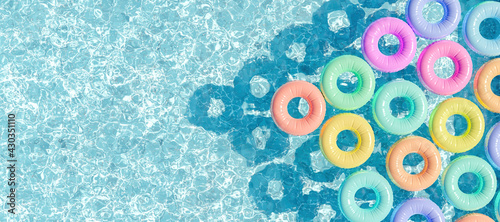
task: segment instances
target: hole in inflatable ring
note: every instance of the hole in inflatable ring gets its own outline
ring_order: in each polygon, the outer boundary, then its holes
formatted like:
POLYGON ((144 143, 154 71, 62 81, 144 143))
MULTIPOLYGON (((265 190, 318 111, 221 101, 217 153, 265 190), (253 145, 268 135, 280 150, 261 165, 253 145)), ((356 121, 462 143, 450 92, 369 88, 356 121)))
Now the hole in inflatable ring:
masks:
POLYGON ((499 37, 500 37, 500 23, 499 19, 493 18, 487 18, 482 21, 479 26, 479 31, 480 33, 484 38, 489 40, 496 39, 499 37))
POLYGON ((390 105, 391 113, 394 117, 399 118, 405 118, 409 116, 411 112, 411 102, 409 98, 405 97, 397 97, 392 100, 391 101, 389 105, 390 105))
POLYGON ((338 134, 336 143, 340 150, 348 152, 354 150, 358 142, 358 140, 357 136, 353 131, 349 130, 343 130, 338 134))
POLYGON ((309 106, 306 100, 302 98, 298 97, 294 98, 288 103, 287 108, 288 112, 290 115, 292 117, 296 119, 300 119, 304 117, 308 114, 309 110, 309 106))
POLYGON ((461 136, 462 135, 466 132, 468 125, 467 121, 465 117, 461 115, 456 114, 454 115, 453 115, 449 118, 448 119, 446 123, 446 127, 448 131, 451 135, 457 136, 461 136))
POLYGON ((469 172, 465 173, 460 176, 458 181, 459 189, 463 192, 467 194, 469 194, 477 192, 480 188, 480 178, 474 173, 469 172))
POLYGON ((455 69, 455 65, 452 59, 451 59, 447 57, 442 57, 438 59, 437 60, 434 64, 434 71, 436 75, 440 78, 445 79, 449 78, 454 75, 455 69))
POLYGON ((414 214, 416 215, 412 215, 409 219, 409 221, 418 222, 426 222, 428 221, 426 217, 427 216, 425 216, 421 214, 414 214))
POLYGON ((500 96, 500 75, 498 75, 492 79, 491 86, 492 91, 495 95, 500 96))
POLYGON ((423 158, 420 154, 416 153, 411 153, 407 155, 406 155, 404 159, 403 160, 403 166, 406 172, 410 174, 417 174, 421 172, 425 163, 423 158))
POLYGON ((425 4, 423 9, 422 14, 425 20, 430 23, 434 24, 439 22, 443 19, 444 15, 444 8, 442 4, 436 1, 432 1, 425 4))
POLYGON ((338 79, 337 80, 337 86, 339 90, 343 93, 349 94, 350 93, 354 93, 358 88, 358 78, 354 73, 350 72, 345 72, 341 74, 340 74, 338 79))
POLYGON ((376 194, 374 190, 370 188, 362 187, 364 188, 359 189, 355 194, 355 201, 358 206, 363 209, 370 209, 374 207, 376 203, 376 194))
POLYGON ((395 35, 391 34, 385 34, 379 39, 378 43, 378 47, 381 53, 387 56, 391 56, 397 53, 399 49, 400 45, 400 41, 399 40, 395 35))

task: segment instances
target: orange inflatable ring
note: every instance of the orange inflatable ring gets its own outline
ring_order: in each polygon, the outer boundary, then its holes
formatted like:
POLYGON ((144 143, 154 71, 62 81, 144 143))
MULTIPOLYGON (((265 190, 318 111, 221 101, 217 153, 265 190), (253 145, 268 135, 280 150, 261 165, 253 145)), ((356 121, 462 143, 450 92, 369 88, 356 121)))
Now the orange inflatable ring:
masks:
POLYGON ((424 138, 416 136, 411 136, 400 140, 393 145, 387 154, 386 163, 387 172, 391 180, 399 187, 408 191, 419 191, 428 188, 436 181, 440 174, 441 168, 441 158, 438 150, 434 144, 428 140, 424 138), (419 174, 411 174, 405 171, 403 164, 403 160, 409 153, 416 153, 422 156, 425 163, 424 169, 419 174))
POLYGON ((478 70, 474 80, 474 91, 477 99, 482 106, 491 112, 500 113, 500 96, 494 94, 491 88, 492 79, 500 75, 500 58, 490 60, 490 61, 486 63, 478 70))
POLYGON ((493 222, 495 221, 491 218, 483 214, 477 213, 471 213, 473 214, 468 214, 462 217, 455 221, 458 222, 493 222))
POLYGON ((305 81, 293 81, 285 84, 276 91, 271 102, 271 112, 273 120, 280 129, 287 133, 294 135, 305 135, 310 133, 317 129, 321 124, 325 116, 326 110, 326 103, 321 92, 317 87, 310 83, 305 81), (308 102, 309 108, 309 112, 305 117, 298 119, 291 117, 288 111, 288 104, 292 99, 298 97, 304 98, 308 102))

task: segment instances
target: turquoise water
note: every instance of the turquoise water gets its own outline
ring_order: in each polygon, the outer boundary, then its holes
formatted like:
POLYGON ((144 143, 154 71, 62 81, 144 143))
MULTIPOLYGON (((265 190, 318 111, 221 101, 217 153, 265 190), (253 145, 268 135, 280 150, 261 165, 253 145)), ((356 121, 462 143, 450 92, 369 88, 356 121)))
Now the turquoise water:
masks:
MULTIPOLYGON (((307 136, 288 136, 275 126, 269 112, 271 98, 278 87, 291 80, 306 80, 318 86, 320 73, 325 63, 338 56, 350 53, 361 57, 360 40, 364 29, 378 18, 389 16, 404 19, 405 0, 366 0, 232 1, 218 0, 196 1, 159 0, 33 1, 0 1, 0 107, 0 121, 7 126, 7 113, 16 113, 17 126, 17 215, 8 215, 6 201, 0 215, 1 221, 203 221, 270 221, 345 220, 338 207, 337 198, 339 187, 346 177, 359 170, 373 170, 388 178, 385 168, 385 157, 390 146, 402 137, 388 134, 380 129, 372 118, 370 103, 353 112, 367 118, 375 132, 376 142, 374 153, 366 163, 354 169, 340 169, 327 162, 320 152, 318 142, 319 129, 307 136)), ((446 201, 438 179, 430 188, 419 192, 404 191, 391 183, 394 194, 394 206, 411 197, 428 197, 442 208, 448 220, 453 221, 467 212, 456 209, 446 201)), ((416 75, 415 60, 409 66, 398 73, 383 73, 375 70, 377 88, 392 80, 401 78, 414 82, 424 90, 416 75)), ((480 56, 469 49, 463 39, 459 28, 446 38, 460 43, 471 53, 475 71, 490 58, 480 56)), ((468 154, 486 159, 483 146, 484 137, 477 147, 463 154, 454 154, 440 150, 444 166, 457 157, 468 154)), ((304 115, 309 108, 302 100, 295 100, 290 107, 293 115, 304 115)), ((429 113, 437 104, 451 96, 441 96, 425 91, 429 105, 429 113)), ((488 129, 500 120, 500 115, 482 109, 488 129)), ((470 85, 453 96, 467 98, 478 104, 470 85)), ((422 169, 421 159, 413 158, 407 162, 410 172, 422 169)), ((427 122, 411 135, 429 138, 427 122)), ((471 7, 481 1, 462 1, 462 18, 471 7)), ((390 51, 397 47, 397 42, 390 39, 378 45, 390 51)), ((417 56, 432 41, 418 38, 417 56)), ((432 7, 427 11, 432 19, 439 20, 440 7, 432 7)), ((445 73, 453 69, 453 64, 445 61, 436 70, 445 73)), ((478 212, 494 217, 492 202, 478 212)), ((456 125, 449 124, 450 131, 464 130, 464 123, 458 119, 456 125)), ((347 134, 341 142, 343 146, 353 146, 353 137, 347 134)), ((328 105, 326 119, 341 112, 328 105)), ((360 195, 359 203, 370 203, 371 193, 360 195)), ((8 187, 5 180, 0 185, 2 195, 6 196, 8 187)), ((346 76, 344 87, 349 88, 356 81, 346 76)), ((6 147, 7 131, 2 129, 2 145, 6 147)), ((7 169, 0 172, 0 178, 7 178, 7 169)), ((395 104, 394 107, 405 110, 405 104, 395 104)), ((0 160, 7 165, 6 153, 0 160)))

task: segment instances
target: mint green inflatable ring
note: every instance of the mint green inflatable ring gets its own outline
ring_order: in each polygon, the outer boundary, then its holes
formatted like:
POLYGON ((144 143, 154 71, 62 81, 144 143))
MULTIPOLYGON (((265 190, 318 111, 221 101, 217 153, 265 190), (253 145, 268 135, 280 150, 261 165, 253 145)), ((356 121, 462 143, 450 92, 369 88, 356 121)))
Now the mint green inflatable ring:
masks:
POLYGON ((403 135, 411 133, 419 128, 424 122, 427 116, 428 105, 424 92, 415 84, 405 80, 395 80, 384 85, 376 92, 372 104, 372 109, 374 118, 378 125, 384 130, 390 133, 398 135, 403 135), (400 118, 395 117, 391 114, 390 103, 395 97, 402 97, 406 99, 410 102, 410 112, 406 117, 400 118))
POLYGON ((366 104, 370 100, 374 93, 375 87, 375 77, 372 69, 368 63, 361 58, 351 55, 343 55, 330 61, 324 68, 320 78, 320 88, 327 102, 337 109, 346 110, 354 110, 359 108, 366 104), (358 84, 356 90, 352 93, 342 93, 337 86, 337 81, 340 75, 346 72, 351 72, 358 78, 358 84))
POLYGON ((494 205, 494 209, 495 215, 498 221, 500 221, 500 191, 495 199, 494 205))
POLYGON ((393 206, 393 191, 388 181, 383 176, 376 172, 368 171, 359 171, 352 174, 345 180, 340 188, 338 198, 340 208, 342 213, 349 221, 358 222, 378 222, 384 220, 391 210, 393 206), (355 193, 360 189, 365 187, 372 189, 376 195, 376 203, 370 208, 364 209, 358 206, 355 200, 355 193))
POLYGON ((495 173, 492 167, 484 160, 476 156, 467 155, 458 158, 452 161, 446 168, 443 173, 442 180, 443 187, 444 187, 446 196, 452 205, 461 210, 470 211, 474 211, 484 207, 493 199, 497 188, 497 182, 495 173), (460 176, 467 172, 474 173, 479 179, 479 188, 475 192, 468 194, 462 192, 459 188, 458 181, 460 176))

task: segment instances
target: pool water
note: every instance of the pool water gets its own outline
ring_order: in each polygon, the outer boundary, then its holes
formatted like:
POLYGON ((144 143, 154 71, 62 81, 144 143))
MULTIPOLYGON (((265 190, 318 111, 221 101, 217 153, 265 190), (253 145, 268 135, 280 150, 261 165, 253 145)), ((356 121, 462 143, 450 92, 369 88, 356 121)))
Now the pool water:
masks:
MULTIPOLYGON (((18 159, 17 214, 11 216, 6 210, 0 211, 0 220, 19 221, 230 221, 346 221, 338 206, 338 191, 345 178, 359 170, 376 171, 386 178, 385 157, 391 145, 402 137, 386 133, 375 123, 371 111, 371 101, 359 109, 352 111, 368 120, 375 133, 375 149, 368 161, 355 169, 341 169, 330 164, 320 152, 318 139, 319 129, 306 136, 291 136, 276 128, 269 111, 271 98, 278 87, 291 80, 304 80, 319 86, 319 79, 323 66, 334 57, 349 54, 361 57, 361 37, 367 25, 380 18, 389 16, 404 19, 406 0, 281 0, 230 1, 222 0, 192 1, 165 0, 33 1, 23 0, 0 2, 0 59, 2 78, 0 82, 0 116, 16 113, 18 124, 18 159)), ((411 197, 427 197, 441 207, 448 222, 468 213, 453 207, 444 196, 440 178, 431 187, 419 192, 404 191, 390 182, 394 193, 394 207, 411 197)), ((408 67, 396 73, 384 73, 375 70, 376 89, 395 79, 406 79, 424 89, 417 77, 415 65, 419 53, 434 40, 418 39, 417 55, 408 67)), ((491 58, 478 55, 467 46, 462 36, 460 23, 458 29, 445 38, 460 43, 470 52, 474 65, 474 74, 480 66, 491 58)), ((462 155, 474 155, 485 159, 484 138, 473 150, 457 155, 440 149, 443 167, 462 155)), ((296 99, 288 106, 292 116, 303 117, 310 109, 304 100, 296 99)), ((374 193, 367 189, 356 194, 358 204, 366 208, 374 205, 374 193)), ((398 40, 389 36, 378 43, 383 52, 389 54, 398 51, 398 40)), ((422 158, 412 156, 404 161, 408 172, 419 172, 423 167, 422 158)), ((425 90, 430 113, 436 105, 453 96, 440 96, 425 90)), ((439 21, 443 13, 438 3, 426 9, 428 21, 439 21)), ((500 116, 480 107, 484 115, 487 131, 500 120, 500 116)), ((467 125, 459 118, 449 119, 447 128, 451 132, 463 132, 467 125)), ((339 84, 346 92, 356 87, 357 79, 346 73, 339 84)), ((477 104, 471 83, 453 97, 467 98, 477 104)), ((435 69, 439 76, 453 71, 453 63, 444 60, 435 69)), ((346 149, 353 146, 356 138, 346 132, 337 143, 346 149)), ((405 115, 409 108, 404 99, 390 105, 396 109, 394 115, 405 115)), ((427 121, 413 134, 431 140, 427 121)), ((462 19, 469 9, 481 1, 462 1, 462 19)), ((494 218, 493 202, 477 211, 494 218)), ((327 104, 326 120, 342 112, 327 104)), ((499 29, 497 23, 480 27, 485 34, 499 29)), ((464 179, 461 185, 472 191, 476 181, 464 179)), ((0 188, 6 193, 7 183, 1 182, 0 188)), ((7 179, 6 169, 0 176, 7 179)), ((3 154, 0 158, 6 164, 6 158, 3 154)), ((4 129, 2 138, 8 138, 4 129)), ((415 221, 425 218, 414 216, 415 221)))

